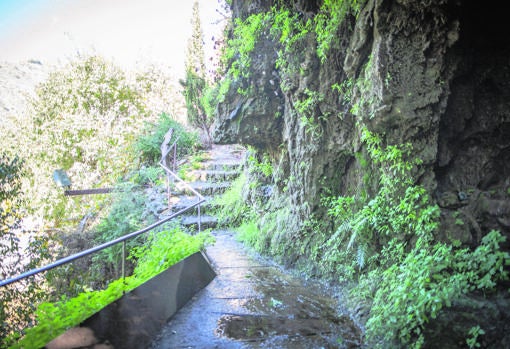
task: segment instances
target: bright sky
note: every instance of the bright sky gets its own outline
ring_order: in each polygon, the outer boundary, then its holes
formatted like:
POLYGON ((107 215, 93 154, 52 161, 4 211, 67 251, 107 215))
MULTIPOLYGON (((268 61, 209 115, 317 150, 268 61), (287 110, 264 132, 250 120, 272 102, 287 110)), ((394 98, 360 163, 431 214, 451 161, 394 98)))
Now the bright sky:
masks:
MULTIPOLYGON (((175 75, 181 75, 183 71, 187 41, 191 34, 191 17, 193 1, 189 0, 0 0, 0 61, 17 61, 36 59, 46 62, 64 61, 78 54, 97 53, 114 60, 124 66, 132 66, 141 61, 171 66, 175 75)), ((221 8, 217 0, 199 0, 205 44, 212 46, 211 36, 218 35, 218 25, 213 25, 222 17, 217 14, 216 10, 221 8)), ((206 58, 213 52, 206 48, 206 58)))

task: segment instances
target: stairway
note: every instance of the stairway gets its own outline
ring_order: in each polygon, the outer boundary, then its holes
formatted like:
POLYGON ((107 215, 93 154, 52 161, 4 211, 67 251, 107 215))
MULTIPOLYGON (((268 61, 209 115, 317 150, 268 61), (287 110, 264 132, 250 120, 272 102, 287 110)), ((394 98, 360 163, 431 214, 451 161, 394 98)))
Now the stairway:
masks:
MULTIPOLYGON (((194 170, 186 176, 194 180, 187 183, 191 188, 199 192, 206 200, 205 204, 200 205, 200 216, 198 207, 181 216, 181 225, 193 231, 198 230, 198 224, 200 219, 200 229, 215 229, 218 223, 217 217, 213 216, 213 198, 222 194, 230 188, 232 181, 236 179, 239 175, 241 170, 241 163, 244 157, 245 149, 239 146, 227 145, 213 145, 213 148, 208 152, 209 158, 201 163, 201 168, 194 170)), ((160 218, 184 209, 192 204, 197 202, 198 198, 184 185, 180 183, 175 183, 171 192, 168 210, 161 213, 160 218)))

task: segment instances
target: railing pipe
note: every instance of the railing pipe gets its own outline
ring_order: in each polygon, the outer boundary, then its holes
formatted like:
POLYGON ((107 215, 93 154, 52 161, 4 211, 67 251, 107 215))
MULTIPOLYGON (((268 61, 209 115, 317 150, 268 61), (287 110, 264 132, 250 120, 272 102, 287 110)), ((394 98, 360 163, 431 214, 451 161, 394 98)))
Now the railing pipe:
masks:
POLYGON ((9 279, 7 279, 0 281, 0 287, 2 287, 32 276, 55 268, 91 254, 98 252, 119 243, 124 242, 132 238, 147 232, 178 216, 199 205, 205 201, 205 200, 202 196, 199 201, 175 213, 140 230, 131 233, 110 241, 75 254, 58 260, 45 266, 40 268, 36 268, 9 279))
MULTIPOLYGON (((160 162, 160 165, 168 172, 178 181, 182 183, 194 194, 198 196, 201 201, 202 199, 201 203, 206 200, 204 198, 198 191, 197 191, 186 183, 186 182, 179 177, 162 162, 160 162)), ((194 207, 198 204, 196 204, 192 207, 194 207)))
POLYGON ((176 167, 177 151, 177 142, 179 138, 177 138, 175 142, 174 142, 172 146, 173 150, 173 166, 172 171, 174 172, 176 171, 176 167))

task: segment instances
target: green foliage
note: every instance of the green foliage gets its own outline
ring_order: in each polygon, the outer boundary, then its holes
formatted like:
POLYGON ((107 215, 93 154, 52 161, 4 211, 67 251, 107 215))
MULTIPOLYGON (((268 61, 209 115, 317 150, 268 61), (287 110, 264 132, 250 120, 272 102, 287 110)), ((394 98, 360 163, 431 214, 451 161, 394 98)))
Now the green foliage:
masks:
MULTIPOLYGON (((133 152, 129 151, 132 143, 142 129, 145 122, 152 121, 157 116, 152 111, 152 98, 161 91, 161 86, 156 82, 161 77, 154 71, 141 75, 129 75, 111 63, 97 56, 76 59, 67 66, 52 73, 47 80, 38 86, 36 96, 32 102, 32 119, 23 121, 18 135, 27 159, 27 182, 26 193, 38 215, 44 216, 56 226, 73 225, 97 204, 97 197, 64 197, 58 187, 51 181, 51 174, 54 169, 62 168, 68 173, 74 188, 92 188, 100 186, 110 186, 126 173, 134 159, 133 152)), ((172 89, 166 86, 166 94, 171 95, 172 89)))
POLYGON ((162 113, 156 123, 147 123, 141 136, 138 137, 134 145, 135 150, 141 163, 149 165, 157 165, 161 159, 161 151, 160 147, 164 137, 170 128, 174 129, 172 142, 177 139, 177 155, 180 157, 190 154, 200 146, 198 134, 196 132, 188 131, 184 125, 173 119, 167 113, 162 113))
POLYGON ((250 170, 257 173, 262 175, 267 178, 270 178, 273 174, 274 170, 270 159, 268 154, 264 154, 262 157, 262 160, 258 160, 256 154, 255 156, 255 151, 251 150, 247 161, 249 165, 250 170))
POLYGON ((305 89, 304 93, 306 97, 302 99, 295 102, 294 105, 295 109, 300 117, 300 121, 305 128, 305 132, 312 134, 313 137, 320 137, 321 133, 319 129, 318 119, 325 118, 325 115, 321 115, 317 116, 320 111, 319 107, 319 103, 323 100, 323 96, 318 92, 305 89))
POLYGON ((338 37, 338 29, 347 15, 351 13, 356 16, 360 11, 366 0, 325 0, 318 15, 314 18, 315 26, 315 31, 317 39, 317 54, 323 63, 327 58, 328 51, 337 43, 338 37))
POLYGON ((352 100, 353 91, 354 83, 352 79, 347 79, 343 81, 340 84, 336 83, 332 85, 332 89, 336 91, 342 96, 342 100, 344 104, 350 104, 352 100))
POLYGON ((185 233, 178 227, 177 228, 169 229, 153 233, 149 235, 147 243, 137 248, 134 248, 131 254, 131 258, 137 260, 137 266, 134 271, 133 276, 144 282, 176 263, 188 256, 203 249, 207 245, 214 243, 214 239, 208 231, 203 231, 197 234, 191 236, 185 233))
POLYGON ((57 120, 63 117, 63 114, 86 114, 93 118, 97 118, 104 122, 112 121, 117 118, 128 117, 134 114, 139 115, 145 112, 141 91, 137 90, 134 86, 129 84, 124 73, 117 67, 98 56, 91 56, 81 60, 72 62, 67 71, 57 71, 51 74, 48 80, 40 85, 37 92, 38 96, 36 112, 36 123, 40 125, 46 121, 57 120))
POLYGON ((214 118, 213 105, 216 100, 216 90, 209 86, 209 85, 204 77, 200 76, 189 68, 186 72, 186 78, 180 82, 184 89, 183 92, 185 99, 187 111, 187 117, 190 124, 202 130, 206 134, 209 146, 212 142, 211 129, 214 118))
MULTIPOLYGON (((2 207, 3 213, 8 207, 7 200, 11 201, 12 200, 17 198, 20 193, 21 189, 21 174, 23 167, 23 162, 17 157, 11 157, 5 153, 0 153, 0 202, 3 203, 2 207)), ((4 223, 0 226, 4 229, 4 223)))
POLYGON ((214 120, 215 112, 216 111, 216 107, 219 101, 219 97, 224 98, 224 96, 220 96, 220 91, 221 85, 217 85, 216 87, 208 86, 205 91, 201 99, 201 104, 203 105, 204 111, 208 119, 211 120, 211 124, 214 120))
POLYGON ((481 346, 478 342, 478 337, 485 334, 485 331, 478 326, 475 326, 470 329, 468 333, 469 337, 466 339, 466 343, 470 349, 474 348, 478 348, 481 346))
POLYGON ((508 271, 504 269, 510 264, 510 256, 498 248, 504 239, 499 232, 493 231, 483 238, 482 244, 476 250, 461 249, 442 243, 434 243, 434 233, 438 226, 439 208, 430 204, 431 200, 423 187, 414 184, 411 174, 414 167, 420 164, 420 160, 407 160, 413 152, 410 145, 390 145, 383 148, 381 138, 365 129, 362 135, 371 164, 379 169, 379 190, 373 198, 358 203, 354 196, 323 199, 324 203, 329 207, 328 213, 339 222, 338 228, 325 243, 325 249, 322 262, 326 269, 332 269, 345 279, 356 270, 360 273, 364 269, 370 272, 361 275, 359 284, 353 293, 360 298, 374 298, 366 328, 368 341, 377 346, 392 343, 396 346, 419 348, 424 344, 423 329, 429 319, 436 318, 443 307, 449 307, 454 300, 472 291, 493 289, 498 281, 508 279, 508 271), (379 251, 373 246, 381 246, 379 251))
POLYGON ((183 93, 185 98, 187 113, 187 117, 190 124, 198 128, 204 132, 207 138, 207 145, 212 145, 211 127, 214 120, 214 112, 218 90, 214 88, 212 88, 206 78, 204 46, 204 42, 199 11, 199 6, 196 0, 193 5, 192 28, 192 35, 188 42, 188 49, 186 57, 186 75, 185 80, 180 81, 184 89, 183 93))
POLYGON ((246 175, 243 173, 233 181, 231 187, 222 195, 218 198, 214 198, 214 206, 217 207, 217 214, 221 224, 228 225, 233 227, 241 225, 245 221, 249 221, 252 215, 251 208, 243 201, 243 191, 247 183, 246 175))
POLYGON ((188 45, 186 55, 186 70, 193 72, 197 76, 201 78, 205 79, 206 71, 205 64, 204 41, 203 32, 200 17, 199 9, 199 5, 198 1, 194 1, 192 11, 191 26, 192 24, 192 34, 188 41, 188 45))
MULTIPOLYGON (((278 52, 278 57, 276 61, 276 68, 281 70, 286 73, 289 74, 296 70, 298 66, 302 63, 300 59, 306 37, 312 30, 312 24, 311 20, 305 20, 297 13, 292 13, 289 9, 273 7, 271 13, 271 19, 272 23, 270 31, 272 37, 280 43, 282 47, 278 52)), ((284 84, 281 89, 286 90, 286 86, 284 84)))
POLYGON ((248 220, 250 221, 245 221, 236 229, 237 235, 238 240, 250 246, 255 247, 259 240, 259 232, 258 225, 256 220, 248 220))
POLYGON ((216 104, 224 102, 227 94, 230 88, 232 81, 230 77, 226 76, 213 88, 217 90, 216 95, 216 104))
MULTIPOLYGON (((506 240, 498 231, 492 231, 484 237, 481 245, 473 251, 466 249, 454 250, 452 246, 441 243, 434 243, 431 237, 424 234, 419 237, 415 246, 405 257, 401 263, 396 263, 384 270, 379 287, 375 295, 370 317, 367 323, 367 335, 370 340, 378 340, 382 339, 388 342, 396 341, 414 348, 419 348, 424 344, 423 328, 430 318, 435 319, 443 307, 450 307, 453 302, 461 296, 475 290, 492 290, 499 280, 508 280, 508 272, 506 268, 510 263, 510 257, 508 253, 500 251, 500 244, 506 240)), ((473 345, 476 341, 475 333, 470 331, 467 341, 473 345)))
POLYGON ((258 215, 252 210, 246 218, 236 229, 238 239, 248 245, 252 247, 259 252, 274 256, 280 256, 285 254, 288 245, 281 241, 285 241, 284 237, 287 232, 286 220, 289 214, 289 209, 285 207, 274 210, 271 210, 263 215, 258 215))
POLYGON ((36 313, 37 326, 27 329, 25 336, 16 344, 9 348, 16 348, 35 349, 40 348, 54 338, 63 333, 68 329, 79 324, 83 321, 109 304, 120 298, 124 293, 132 290, 186 257, 201 250, 205 244, 212 241, 210 235, 204 232, 194 236, 190 236, 184 233, 178 228, 151 234, 147 245, 133 250, 132 256, 139 261, 132 276, 117 280, 109 284, 107 289, 99 291, 84 292, 73 298, 69 299, 65 298, 55 303, 44 303, 39 306, 36 313))
MULTIPOLYGON (((150 215, 145 212, 145 205, 146 197, 138 191, 134 191, 135 187, 129 183, 124 183, 118 187, 119 191, 114 194, 113 201, 109 209, 108 215, 101 220, 100 224, 96 227, 95 238, 95 244, 100 244, 109 241, 140 229, 154 222, 156 218, 150 215)), ((118 244, 95 254, 93 257, 93 263, 99 268, 100 280, 107 275, 113 275, 120 276, 122 256, 122 246, 118 244), (102 268, 106 268, 107 272, 102 268)), ((135 238, 131 239, 127 242, 128 250, 143 244, 145 240, 145 235, 141 235, 135 238)))
POLYGON ((143 185, 156 186, 161 185, 165 185, 164 179, 165 173, 164 169, 160 166, 151 166, 147 167, 142 167, 137 171, 136 171, 130 176, 130 180, 133 184, 142 186, 143 185))
POLYGON ((437 228, 439 211, 438 207, 430 204, 431 200, 423 187, 415 185, 410 174, 413 167, 422 162, 417 159, 410 161, 405 160, 411 153, 411 148, 409 144, 397 146, 393 145, 382 148, 380 138, 364 129, 362 139, 367 145, 368 155, 373 163, 379 170, 379 189, 376 195, 371 199, 367 198, 365 202, 357 200, 353 197, 345 197, 329 198, 322 201, 329 207, 328 214, 339 222, 339 226, 325 244, 331 248, 326 254, 326 263, 334 267, 338 262, 336 255, 335 246, 345 245, 347 249, 356 246, 366 253, 375 244, 383 245, 395 237, 405 241, 410 239, 418 233, 430 234, 437 228))
MULTIPOLYGON (((0 153, 0 276, 2 280, 19 274, 24 271, 37 265, 48 257, 48 240, 40 237, 33 232, 24 231, 21 224, 23 217, 20 210, 21 198, 21 182, 23 171, 23 162, 17 157, 12 157, 4 153, 0 153), (25 238, 28 244, 23 250, 21 247, 20 238, 25 238)), ((23 328, 32 323, 33 305, 43 299, 45 295, 41 290, 40 284, 24 280, 14 285, 5 286, 0 288, 0 348, 4 348, 16 338, 23 328)))
POLYGON ((246 18, 244 21, 238 18, 236 19, 232 39, 228 41, 228 45, 223 57, 224 65, 229 66, 228 62, 230 62, 229 74, 236 80, 240 77, 249 77, 250 75, 249 70, 251 66, 251 55, 259 38, 267 24, 270 17, 270 13, 260 13, 256 14, 253 14, 246 18))

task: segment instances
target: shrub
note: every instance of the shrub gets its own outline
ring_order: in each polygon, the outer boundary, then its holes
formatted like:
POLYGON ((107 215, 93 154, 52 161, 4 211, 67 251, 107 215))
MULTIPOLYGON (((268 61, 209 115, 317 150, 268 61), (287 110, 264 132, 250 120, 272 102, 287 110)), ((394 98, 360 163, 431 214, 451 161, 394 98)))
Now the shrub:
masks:
MULTIPOLYGON (((95 244, 100 244, 136 231, 156 221, 156 218, 150 216, 145 213, 145 206, 146 196, 141 192, 132 184, 127 183, 118 186, 119 191, 115 193, 107 216, 103 218, 99 224, 95 229, 95 244)), ((122 257, 122 246, 118 244, 102 251, 94 255, 93 260, 93 271, 97 272, 99 270, 99 278, 106 282, 108 277, 119 277, 122 257)), ((130 250, 135 247, 142 245, 145 241, 145 235, 141 235, 127 241, 127 249, 130 250)))
MULTIPOLYGON (((455 250, 452 246, 442 243, 432 243, 430 237, 420 236, 415 246, 405 257, 402 263, 396 263, 383 271, 381 282, 375 296, 369 319, 366 325, 367 329, 367 337, 375 343, 381 340, 391 343, 396 340, 401 344, 415 348, 420 348, 425 340, 422 333, 423 328, 426 323, 437 316, 443 307, 450 307, 453 301, 466 294, 475 290, 490 290, 494 288, 499 280, 508 280, 508 272, 507 267, 510 263, 510 257, 508 253, 500 251, 500 244, 506 240, 498 231, 492 231, 484 237, 480 246, 473 251, 466 249, 455 250)), ((466 337, 473 335, 466 330, 466 337)))
MULTIPOLYGON (((492 290, 498 281, 508 279, 508 272, 505 268, 510 264, 510 256, 498 247, 506 239, 494 230, 484 237, 480 246, 474 250, 457 248, 453 245, 434 241, 434 234, 438 226, 439 208, 433 204, 425 188, 413 183, 412 169, 421 163, 420 159, 406 160, 412 153, 410 144, 383 146, 380 137, 364 129, 362 138, 367 146, 369 160, 379 169, 379 190, 373 198, 366 198, 359 202, 353 197, 338 197, 325 200, 329 207, 329 214, 338 220, 339 224, 337 229, 326 242, 323 262, 326 268, 352 269, 352 261, 356 261, 361 280, 352 293, 357 298, 374 298, 366 328, 368 341, 375 346, 401 346, 419 348, 424 344, 423 329, 426 323, 437 316, 444 307, 449 307, 454 300, 474 290, 492 290)), ((466 331, 466 337, 474 335, 466 331)))
POLYGON ((245 187, 247 179, 244 173, 233 181, 231 187, 222 195, 214 200, 214 205, 218 207, 216 214, 218 215, 220 223, 226 225, 233 227, 239 226, 244 222, 250 219, 252 215, 251 208, 243 201, 243 191, 245 187))
POLYGON ((73 187, 83 189, 112 184, 125 174, 133 160, 133 156, 127 151, 145 121, 152 119, 152 114, 146 105, 147 95, 152 91, 145 85, 147 81, 134 81, 120 68, 98 56, 79 58, 66 66, 51 73, 48 79, 37 87, 36 96, 32 102, 32 117, 20 138, 27 150, 27 159, 30 182, 26 192, 30 197, 32 207, 42 211, 36 213, 52 221, 56 227, 62 227, 76 223, 88 211, 96 205, 97 197, 64 197, 60 191, 51 180, 51 171, 61 168, 66 171, 71 179, 73 187))
POLYGON ((171 127, 174 129, 173 137, 171 142, 177 140, 177 151, 179 156, 183 156, 191 153, 200 147, 199 138, 198 133, 187 130, 183 125, 172 119, 167 113, 162 113, 157 123, 147 123, 143 133, 137 140, 134 146, 136 152, 141 163, 152 165, 157 164, 161 158, 161 152, 160 147, 165 135, 171 127))

